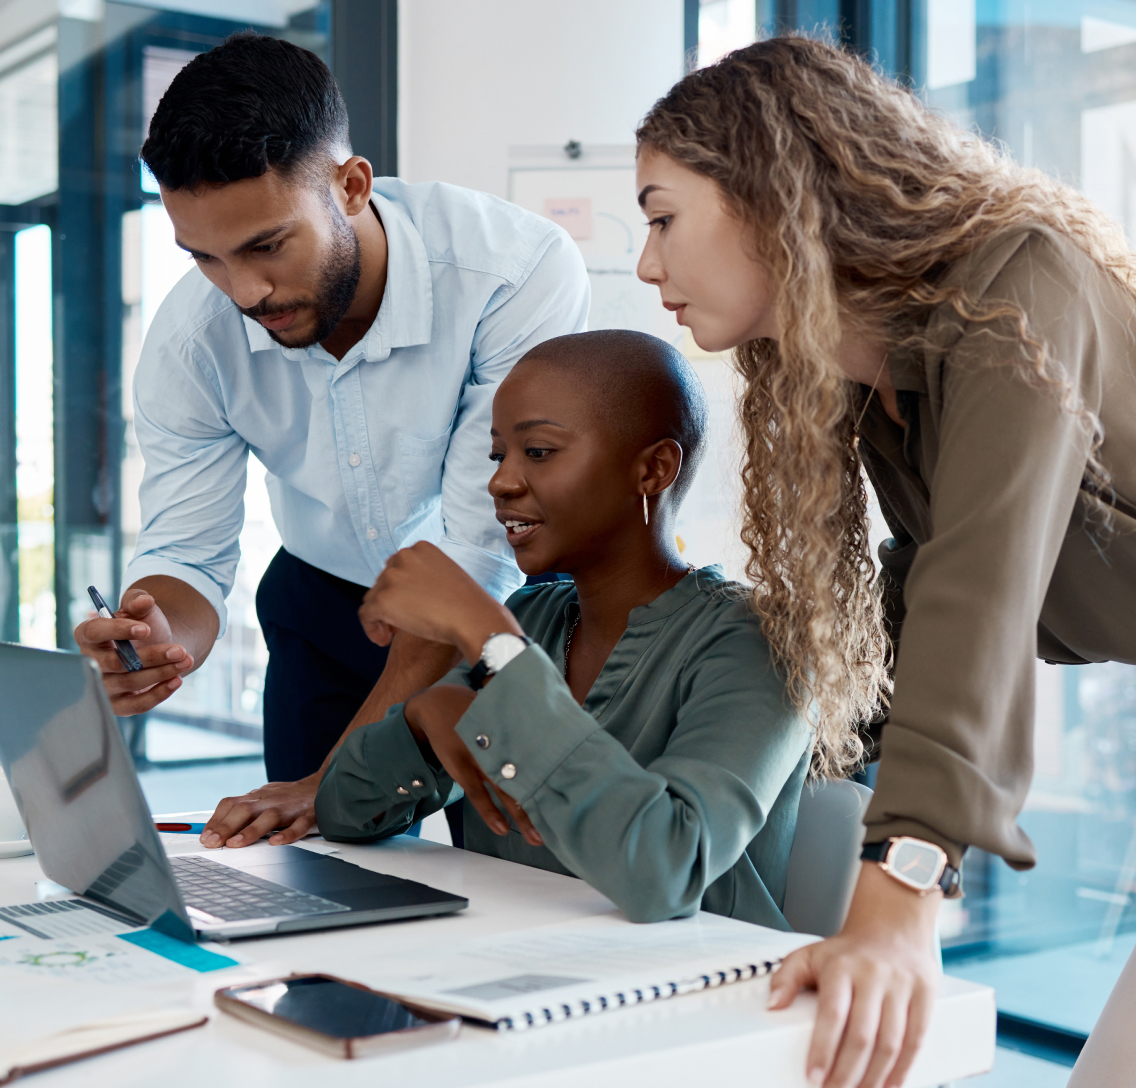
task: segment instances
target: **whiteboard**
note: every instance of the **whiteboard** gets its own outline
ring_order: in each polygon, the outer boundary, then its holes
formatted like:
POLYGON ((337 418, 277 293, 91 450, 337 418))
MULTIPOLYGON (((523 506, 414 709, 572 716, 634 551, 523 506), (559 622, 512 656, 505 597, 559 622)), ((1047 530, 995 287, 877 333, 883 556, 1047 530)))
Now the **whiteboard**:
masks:
POLYGON ((739 535, 741 447, 736 426, 737 382, 726 355, 707 353, 698 348, 685 328, 678 326, 674 314, 663 308, 658 288, 638 280, 636 266, 648 235, 645 216, 638 205, 635 184, 635 147, 616 145, 584 145, 578 159, 570 159, 562 147, 510 147, 507 195, 517 205, 560 223, 574 239, 585 261, 592 290, 589 329, 627 328, 658 336, 682 351, 692 363, 707 393, 710 423, 703 460, 677 519, 676 533, 682 559, 697 566, 720 562, 728 576, 743 581, 746 552, 739 535))
POLYGON ((626 328, 651 333, 681 348, 685 331, 677 325, 674 315, 662 307, 658 289, 637 279, 636 265, 648 235, 645 218, 636 201, 634 146, 608 146, 592 150, 584 148, 577 160, 570 160, 561 148, 510 149, 508 199, 524 208, 562 223, 574 238, 584 258, 592 288, 592 302, 589 318, 589 329, 626 328), (557 215, 556 211, 578 214, 557 215))

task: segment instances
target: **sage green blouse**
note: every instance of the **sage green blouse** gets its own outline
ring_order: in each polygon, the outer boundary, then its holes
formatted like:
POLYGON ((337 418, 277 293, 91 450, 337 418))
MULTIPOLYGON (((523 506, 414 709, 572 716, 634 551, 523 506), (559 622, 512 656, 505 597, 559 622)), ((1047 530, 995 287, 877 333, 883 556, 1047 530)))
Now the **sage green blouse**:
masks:
MULTIPOLYGON (((471 805, 464 808, 465 848, 587 880, 635 921, 646 922, 692 914, 700 908, 782 930, 786 870, 811 749, 809 728, 792 707, 747 601, 715 566, 690 574, 651 603, 637 608, 581 708, 563 679, 564 637, 577 605, 574 583, 560 582, 523 588, 506 602, 534 644, 503 668, 478 695, 456 728, 489 778, 522 805, 547 845, 533 848, 514 827, 504 838, 491 833, 471 805)), ((412 824, 462 796, 445 771, 423 756, 398 707, 348 736, 325 773, 315 802, 319 828, 330 841, 370 841, 405 832, 412 824)), ((463 670, 454 670, 442 683, 462 683, 463 670)))

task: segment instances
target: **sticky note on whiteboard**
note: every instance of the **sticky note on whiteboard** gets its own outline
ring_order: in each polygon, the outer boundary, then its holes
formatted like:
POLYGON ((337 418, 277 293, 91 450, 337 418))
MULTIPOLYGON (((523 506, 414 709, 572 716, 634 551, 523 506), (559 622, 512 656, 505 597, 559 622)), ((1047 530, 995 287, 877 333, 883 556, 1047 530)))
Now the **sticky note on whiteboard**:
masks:
POLYGON ((544 201, 543 212, 544 216, 552 220, 565 229, 574 240, 586 240, 592 237, 593 225, 592 199, 588 197, 575 197, 573 198, 549 198, 544 201))

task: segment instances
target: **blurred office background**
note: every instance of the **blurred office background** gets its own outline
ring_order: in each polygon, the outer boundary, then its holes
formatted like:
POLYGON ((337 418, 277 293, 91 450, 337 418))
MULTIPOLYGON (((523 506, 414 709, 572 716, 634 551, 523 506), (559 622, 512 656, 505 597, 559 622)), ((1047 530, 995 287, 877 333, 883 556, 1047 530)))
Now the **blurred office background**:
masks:
MULTIPOLYGON (((683 73, 759 36, 790 28, 846 42, 966 126, 1003 142, 1017 159, 1082 188, 1130 233, 1136 230, 1136 0, 567 0, 174 0, 142 4, 95 0, 0 0, 0 638, 73 649, 70 631, 86 614, 88 583, 114 598, 141 524, 136 492, 143 466, 132 428, 131 377, 147 327, 169 288, 191 267, 136 156, 156 103, 182 64, 236 30, 251 27, 309 47, 331 64, 349 104, 355 148, 383 172, 414 181, 439 179, 492 192, 566 222, 587 260, 594 287, 593 325, 633 324, 665 335, 690 354, 712 396, 714 445, 679 526, 685 555, 697 563, 722 559, 734 575, 742 568, 733 518, 737 462, 728 361, 699 352, 633 279, 634 260, 644 235, 630 184, 635 121, 683 73)), ((1040 865, 1024 875, 975 850, 965 859, 966 898, 946 908, 941 929, 948 969, 998 987, 1002 1042, 1035 1057, 1006 1056, 999 1083, 1059 1084, 1136 939, 1136 668, 1039 666, 1035 781, 1021 821, 1038 846, 1040 865)), ((278 545, 260 465, 250 457, 241 561, 226 634, 206 663, 158 713, 123 722, 155 811, 197 809, 261 783, 260 721, 265 651, 253 609, 257 580, 278 545)))

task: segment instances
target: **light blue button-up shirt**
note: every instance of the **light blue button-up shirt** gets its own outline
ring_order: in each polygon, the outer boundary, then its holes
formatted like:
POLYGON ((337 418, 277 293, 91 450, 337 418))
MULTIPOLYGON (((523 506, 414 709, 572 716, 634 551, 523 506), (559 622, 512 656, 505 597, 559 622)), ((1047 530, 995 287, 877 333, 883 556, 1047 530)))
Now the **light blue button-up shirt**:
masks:
POLYGON ((170 292, 150 325, 134 380, 135 428, 146 466, 140 493, 142 528, 123 585, 158 573, 180 578, 203 594, 226 622, 225 604, 237 567, 249 450, 265 465, 272 512, 285 548, 296 557, 342 578, 369 587, 392 553, 419 540, 432 540, 500 600, 523 582, 488 494, 491 402, 498 384, 527 350, 552 337, 584 329, 589 305, 589 285, 580 251, 560 227, 498 198, 440 183, 406 184, 396 179, 376 179, 373 201, 388 236, 388 276, 379 313, 366 335, 339 361, 318 345, 305 349, 283 348, 194 268, 170 292))

